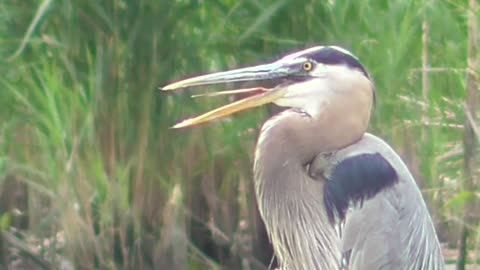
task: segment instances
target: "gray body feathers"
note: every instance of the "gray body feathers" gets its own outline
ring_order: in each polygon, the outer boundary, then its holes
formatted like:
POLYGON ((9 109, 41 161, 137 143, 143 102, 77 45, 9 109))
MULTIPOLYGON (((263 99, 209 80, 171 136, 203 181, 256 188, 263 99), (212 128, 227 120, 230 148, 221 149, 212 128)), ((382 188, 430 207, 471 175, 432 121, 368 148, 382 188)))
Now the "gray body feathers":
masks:
MULTIPOLYGON (((366 200, 361 204, 352 205, 342 226, 341 245, 342 254, 347 254, 348 270, 381 270, 386 269, 425 270, 441 270, 445 267, 440 245, 429 213, 420 191, 409 170, 392 148, 382 140, 370 134, 366 134, 359 142, 340 150, 328 158, 336 163, 346 158, 367 153, 378 153, 388 161, 395 170, 398 176, 398 182, 393 186, 381 191, 372 198, 366 200)), ((325 161, 319 158, 312 164, 311 171, 325 171, 325 161)))

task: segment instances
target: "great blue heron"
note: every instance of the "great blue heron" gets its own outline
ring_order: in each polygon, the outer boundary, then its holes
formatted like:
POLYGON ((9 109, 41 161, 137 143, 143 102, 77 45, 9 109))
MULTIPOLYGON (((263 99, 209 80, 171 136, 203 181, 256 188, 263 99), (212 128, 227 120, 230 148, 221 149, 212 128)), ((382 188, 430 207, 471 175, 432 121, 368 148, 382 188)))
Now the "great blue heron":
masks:
POLYGON ((164 86, 163 90, 171 90, 200 85, 242 81, 283 79, 276 87, 269 89, 263 87, 220 92, 226 94, 251 91, 255 95, 179 123, 175 127, 191 126, 245 109, 271 102, 290 109, 274 116, 263 124, 256 147, 254 166, 254 180, 258 206, 281 269, 290 270, 330 270, 334 269, 367 270, 387 269, 440 270, 444 268, 444 262, 433 224, 419 189, 407 168, 395 152, 382 140, 366 132, 375 98, 374 86, 367 72, 355 56, 346 50, 335 46, 319 46, 288 55, 273 63, 195 77, 164 86))

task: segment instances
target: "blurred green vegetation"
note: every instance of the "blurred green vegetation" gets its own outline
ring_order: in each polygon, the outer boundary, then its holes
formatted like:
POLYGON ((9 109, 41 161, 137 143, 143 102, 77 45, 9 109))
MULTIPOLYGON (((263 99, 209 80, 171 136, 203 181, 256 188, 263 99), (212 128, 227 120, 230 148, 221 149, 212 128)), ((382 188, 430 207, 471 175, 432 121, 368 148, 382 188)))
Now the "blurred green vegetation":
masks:
MULTIPOLYGON (((69 0, 60 1, 44 0, 30 1, 2 0, 0 8, 0 227, 26 246, 24 252, 13 252, 4 239, 0 257, 0 268, 31 269, 59 266, 82 269, 266 269, 271 255, 256 209, 252 188, 252 156, 258 128, 269 115, 264 107, 219 122, 188 130, 167 129, 176 122, 228 101, 217 99, 191 99, 188 92, 171 95, 162 94, 156 89, 167 82, 196 74, 255 64, 272 60, 286 53, 314 45, 333 44, 343 46, 356 54, 371 73, 376 83, 378 102, 370 130, 387 140, 402 156, 418 180, 435 220, 441 240, 450 248, 456 248, 465 203, 478 199, 478 190, 463 190, 463 135, 465 91, 465 69, 467 65, 467 0, 433 1, 374 0, 358 1, 268 0, 264 1, 240 0, 169 0, 147 1, 107 0, 103 1, 69 0), (428 68, 441 68, 428 73, 428 85, 422 79, 422 58, 428 56, 428 68), (26 255, 44 259, 46 266, 26 255)), ((470 238, 472 250, 480 247, 480 233, 470 238)), ((472 215, 478 220, 480 213, 478 206, 472 215)), ((478 233, 478 223, 468 224, 478 233)))

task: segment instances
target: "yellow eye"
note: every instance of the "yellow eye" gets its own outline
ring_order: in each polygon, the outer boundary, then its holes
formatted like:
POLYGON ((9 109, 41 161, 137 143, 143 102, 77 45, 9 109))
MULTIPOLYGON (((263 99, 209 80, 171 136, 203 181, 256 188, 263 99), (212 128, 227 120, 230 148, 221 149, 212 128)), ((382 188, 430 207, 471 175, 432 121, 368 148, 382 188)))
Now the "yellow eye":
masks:
POLYGON ((310 62, 305 62, 303 65, 303 69, 306 71, 311 71, 313 67, 313 64, 310 62))

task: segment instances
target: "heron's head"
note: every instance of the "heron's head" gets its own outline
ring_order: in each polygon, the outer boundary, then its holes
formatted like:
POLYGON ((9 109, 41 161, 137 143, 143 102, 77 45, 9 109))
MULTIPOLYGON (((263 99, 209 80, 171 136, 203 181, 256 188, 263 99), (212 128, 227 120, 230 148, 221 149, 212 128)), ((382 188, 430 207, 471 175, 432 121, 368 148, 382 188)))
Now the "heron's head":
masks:
POLYGON ((195 125, 205 122, 243 110, 269 103, 274 103, 280 106, 298 109, 313 116, 318 114, 323 104, 329 104, 332 98, 339 97, 345 99, 355 98, 357 91, 365 91, 369 100, 365 103, 369 111, 374 101, 374 89, 368 73, 355 56, 345 49, 335 46, 318 46, 288 55, 272 63, 215 73, 190 78, 173 83, 163 87, 162 91, 169 91, 194 86, 234 82, 275 80, 278 84, 272 88, 257 87, 245 89, 241 89, 212 93, 207 95, 221 95, 251 92, 253 95, 216 109, 196 117, 188 119, 174 126, 178 128, 195 125))

